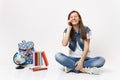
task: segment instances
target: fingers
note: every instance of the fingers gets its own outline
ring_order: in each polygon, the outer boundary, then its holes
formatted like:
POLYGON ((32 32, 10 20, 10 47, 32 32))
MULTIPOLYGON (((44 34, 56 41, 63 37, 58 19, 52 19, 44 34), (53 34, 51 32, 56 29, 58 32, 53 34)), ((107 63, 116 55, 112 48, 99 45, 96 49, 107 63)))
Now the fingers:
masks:
POLYGON ((79 70, 80 65, 79 67, 78 62, 75 63, 76 68, 74 69, 79 70))
POLYGON ((77 66, 78 62, 77 63, 76 61, 75 66, 77 66))
POLYGON ((72 21, 70 20, 69 18, 68 23, 72 21))
POLYGON ((78 62, 75 63, 76 68, 74 69, 79 70, 82 72, 83 70, 83 66, 78 62))
POLYGON ((71 20, 68 20, 68 25, 71 26, 72 26, 71 20))

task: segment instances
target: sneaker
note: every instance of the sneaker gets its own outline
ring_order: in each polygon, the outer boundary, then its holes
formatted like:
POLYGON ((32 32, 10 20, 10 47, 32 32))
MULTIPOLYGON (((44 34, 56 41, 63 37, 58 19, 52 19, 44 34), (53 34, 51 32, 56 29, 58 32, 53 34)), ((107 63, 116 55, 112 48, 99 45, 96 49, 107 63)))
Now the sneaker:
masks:
POLYGON ((65 66, 64 69, 65 72, 68 73, 72 71, 72 69, 68 68, 65 66))
POLYGON ((100 69, 96 67, 92 67, 94 68, 85 68, 86 72, 86 73, 91 74, 99 75, 100 73, 100 69))

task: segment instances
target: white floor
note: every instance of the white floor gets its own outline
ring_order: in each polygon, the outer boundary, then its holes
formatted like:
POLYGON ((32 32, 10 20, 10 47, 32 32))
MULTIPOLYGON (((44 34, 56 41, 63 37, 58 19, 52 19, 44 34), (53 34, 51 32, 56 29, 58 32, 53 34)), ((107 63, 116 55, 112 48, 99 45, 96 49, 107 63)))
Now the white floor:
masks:
POLYGON ((20 70, 16 70, 15 67, 17 66, 13 63, 8 63, 8 65, 4 64, 0 66, 1 71, 0 72, 1 76, 0 74, 0 80, 3 80, 1 79, 6 80, 114 80, 112 79, 116 80, 120 80, 119 73, 120 72, 116 70, 118 69, 112 66, 105 65, 105 66, 101 68, 101 74, 99 75, 94 75, 79 73, 66 73, 62 70, 62 66, 57 63, 56 62, 53 58, 52 62, 51 60, 48 67, 48 70, 33 72, 29 70, 30 65, 29 67, 28 65, 25 69, 20 70))

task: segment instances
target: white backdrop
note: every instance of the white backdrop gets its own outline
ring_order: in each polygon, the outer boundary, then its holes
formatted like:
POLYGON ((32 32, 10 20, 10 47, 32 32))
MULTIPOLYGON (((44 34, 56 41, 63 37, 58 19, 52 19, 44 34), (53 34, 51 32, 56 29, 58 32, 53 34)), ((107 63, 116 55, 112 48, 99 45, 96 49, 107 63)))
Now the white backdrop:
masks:
POLYGON ((120 39, 119 35, 120 33, 119 29, 120 25, 120 13, 120 9, 119 0, 69 0, 0 0, 0 51, 0 65, 4 65, 13 64, 12 58, 14 54, 17 50, 17 45, 20 41, 25 40, 30 40, 34 42, 35 44, 35 49, 38 50, 45 50, 48 56, 48 60, 54 59, 54 54, 59 51, 63 52, 67 52, 67 48, 63 48, 61 44, 62 37, 63 35, 63 31, 67 26, 67 17, 70 11, 75 10, 77 10, 81 14, 83 21, 83 23, 91 28, 92 32, 91 46, 90 47, 91 51, 91 55, 95 56, 98 55, 105 57, 106 61, 106 65, 113 65, 120 66, 118 61, 120 60, 119 58, 120 50, 119 52, 120 39))

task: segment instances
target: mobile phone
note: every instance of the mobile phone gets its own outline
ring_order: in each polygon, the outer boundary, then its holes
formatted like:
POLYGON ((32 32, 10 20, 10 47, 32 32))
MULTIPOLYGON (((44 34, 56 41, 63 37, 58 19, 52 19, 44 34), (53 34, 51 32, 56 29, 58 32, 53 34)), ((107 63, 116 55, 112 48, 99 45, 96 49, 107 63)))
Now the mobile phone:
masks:
POLYGON ((72 26, 72 24, 73 23, 69 22, 69 25, 72 26))

